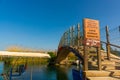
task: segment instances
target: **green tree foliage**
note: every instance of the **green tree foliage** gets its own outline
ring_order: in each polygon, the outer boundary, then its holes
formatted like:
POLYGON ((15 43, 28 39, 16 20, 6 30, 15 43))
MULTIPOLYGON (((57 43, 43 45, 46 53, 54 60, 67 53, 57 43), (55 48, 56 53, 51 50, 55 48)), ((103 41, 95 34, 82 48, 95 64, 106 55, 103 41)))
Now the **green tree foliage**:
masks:
POLYGON ((68 56, 68 59, 71 60, 76 60, 77 58, 71 51, 68 56))
POLYGON ((48 54, 52 57, 50 58, 56 57, 54 52, 48 52, 48 54))
POLYGON ((48 53, 51 57, 52 58, 48 59, 49 64, 52 64, 53 65, 56 58, 55 52, 48 52, 48 53))

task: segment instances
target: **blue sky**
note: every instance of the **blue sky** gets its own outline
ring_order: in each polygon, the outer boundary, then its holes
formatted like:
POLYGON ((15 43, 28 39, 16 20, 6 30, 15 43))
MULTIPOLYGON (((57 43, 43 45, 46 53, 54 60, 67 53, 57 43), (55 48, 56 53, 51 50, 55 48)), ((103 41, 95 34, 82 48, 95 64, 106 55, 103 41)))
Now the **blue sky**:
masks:
POLYGON ((70 27, 70 26, 75 25, 79 22, 81 25, 82 27, 82 19, 85 18, 89 18, 96 19, 100 21, 100 26, 101 28, 106 26, 107 25, 111 26, 109 27, 114 27, 120 25, 120 0, 0 0, 0 50, 5 50, 7 47, 15 45, 29 48, 40 49, 57 49, 57 47, 59 43, 59 41, 64 31, 70 27))

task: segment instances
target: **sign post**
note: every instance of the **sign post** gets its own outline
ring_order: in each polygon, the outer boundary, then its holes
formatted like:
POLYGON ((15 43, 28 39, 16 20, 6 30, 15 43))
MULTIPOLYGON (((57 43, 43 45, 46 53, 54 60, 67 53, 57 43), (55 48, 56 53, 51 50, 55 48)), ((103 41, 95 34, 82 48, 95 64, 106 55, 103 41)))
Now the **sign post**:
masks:
POLYGON ((85 52, 87 51, 86 48, 88 46, 95 47, 99 48, 97 49, 98 57, 98 66, 100 71, 101 69, 100 70, 101 66, 101 62, 100 47, 100 36, 99 25, 99 21, 97 20, 89 19, 85 18, 83 21, 83 25, 84 35, 84 69, 85 71, 89 69, 87 68, 88 66, 88 53, 85 52))

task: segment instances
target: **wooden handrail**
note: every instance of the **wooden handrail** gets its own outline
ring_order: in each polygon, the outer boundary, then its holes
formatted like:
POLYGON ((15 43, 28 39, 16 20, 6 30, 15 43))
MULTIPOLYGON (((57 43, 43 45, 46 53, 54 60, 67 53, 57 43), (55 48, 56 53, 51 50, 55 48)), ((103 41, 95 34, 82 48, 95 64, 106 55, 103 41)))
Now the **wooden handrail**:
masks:
POLYGON ((103 43, 108 44, 115 47, 120 48, 120 46, 113 44, 102 41, 100 42, 103 43))

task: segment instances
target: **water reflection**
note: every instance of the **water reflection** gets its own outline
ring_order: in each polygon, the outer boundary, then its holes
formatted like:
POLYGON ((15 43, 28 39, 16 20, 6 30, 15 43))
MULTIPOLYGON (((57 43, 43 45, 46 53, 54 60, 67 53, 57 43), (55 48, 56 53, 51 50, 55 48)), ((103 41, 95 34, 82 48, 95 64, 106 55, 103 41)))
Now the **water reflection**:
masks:
POLYGON ((31 68, 33 68, 32 75, 33 73, 32 78, 32 80, 68 80, 72 80, 72 66, 63 66, 65 65, 61 66, 53 66, 41 65, 37 66, 33 65, 35 66, 29 66, 28 71, 27 69, 27 73, 26 76, 25 74, 26 78, 25 80, 31 80, 30 78, 31 68))
POLYGON ((61 65, 63 66, 51 66, 47 67, 47 72, 46 70, 47 75, 50 75, 48 77, 52 78, 51 80, 53 79, 52 77, 52 76, 55 77, 54 80, 69 80, 68 77, 70 76, 66 75, 69 73, 67 73, 67 69, 65 68, 69 68, 68 67, 61 65))
POLYGON ((72 70, 74 66, 60 65, 62 66, 48 66, 44 64, 35 64, 29 65, 29 63, 26 71, 24 75, 22 75, 22 79, 25 80, 73 80, 72 75, 72 70))
POLYGON ((0 62, 0 75, 3 71, 4 67, 4 62, 0 62))
POLYGON ((56 68, 57 71, 56 72, 57 76, 57 80, 68 80, 67 71, 67 69, 65 69, 69 67, 61 66, 56 68))
MULTIPOLYGON (((2 74, 4 70, 4 62, 0 62, 0 74, 2 74)), ((0 76, 0 80, 3 80, 2 76, 0 76)))

